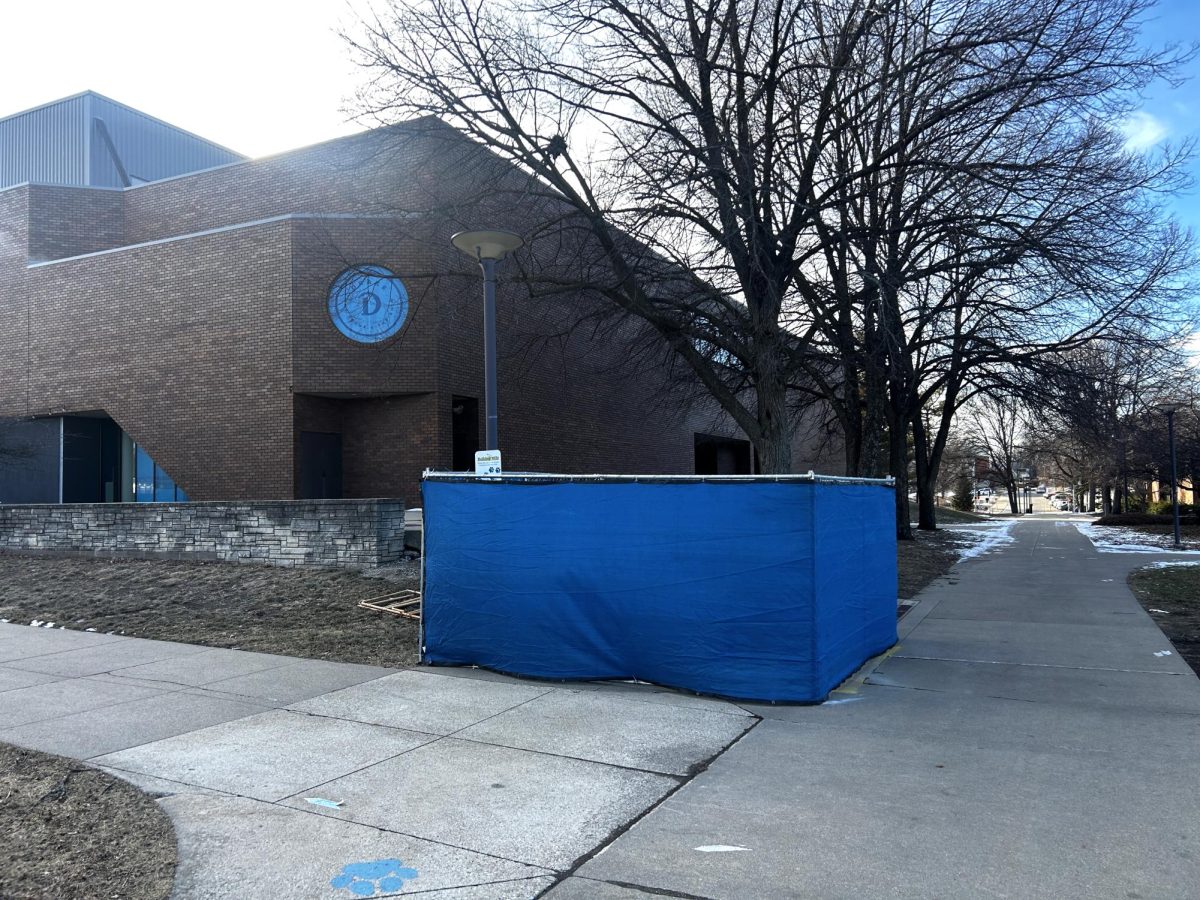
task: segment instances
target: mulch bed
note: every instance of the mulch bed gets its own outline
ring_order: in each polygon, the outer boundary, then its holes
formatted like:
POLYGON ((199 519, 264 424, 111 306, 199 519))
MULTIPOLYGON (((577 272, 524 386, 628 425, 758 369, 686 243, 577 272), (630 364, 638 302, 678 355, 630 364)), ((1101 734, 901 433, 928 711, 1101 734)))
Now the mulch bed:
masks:
POLYGON ((159 900, 170 895, 176 863, 176 844, 170 820, 153 799, 128 783, 76 761, 0 744, 0 879, 0 895, 7 900, 159 900))
POLYGON ((1168 566, 1160 568, 1145 568, 1134 571, 1128 578, 1129 586, 1138 600, 1159 626, 1179 654, 1196 673, 1200 674, 1200 566, 1168 566))
POLYGON ((24 625, 35 619, 76 629, 336 661, 400 667, 417 662, 417 625, 413 620, 356 607, 359 600, 419 585, 416 563, 390 568, 382 579, 347 570, 312 568, 286 568, 243 564, 141 560, 114 560, 0 555, 0 618, 24 625))

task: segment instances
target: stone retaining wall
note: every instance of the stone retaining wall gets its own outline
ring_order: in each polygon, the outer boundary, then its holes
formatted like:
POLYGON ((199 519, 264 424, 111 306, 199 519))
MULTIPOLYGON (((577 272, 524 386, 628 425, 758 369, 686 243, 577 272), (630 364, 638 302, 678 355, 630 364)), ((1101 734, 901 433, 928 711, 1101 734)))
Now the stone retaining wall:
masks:
POLYGON ((404 550, 404 503, 396 499, 34 505, 0 505, 0 552, 40 553, 69 555, 253 562, 287 566, 303 564, 354 567, 385 565, 401 560, 404 550))

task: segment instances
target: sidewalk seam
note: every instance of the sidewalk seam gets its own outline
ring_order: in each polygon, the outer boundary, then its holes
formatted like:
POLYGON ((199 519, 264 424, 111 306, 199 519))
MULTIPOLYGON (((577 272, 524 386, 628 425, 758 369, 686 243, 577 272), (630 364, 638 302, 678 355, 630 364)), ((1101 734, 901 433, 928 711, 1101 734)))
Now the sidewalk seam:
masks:
MULTIPOLYGON (((567 868, 559 872, 554 882, 538 895, 534 900, 539 900, 576 873, 581 868, 609 847, 641 821, 657 810, 701 774, 709 769, 713 763, 739 743, 749 733, 763 721, 762 717, 756 715, 745 729, 722 748, 706 759, 690 767, 687 775, 680 779, 678 784, 628 822, 614 830, 590 851, 578 858, 567 868)), ((659 893, 664 896, 684 897, 688 900, 707 900, 702 897, 695 898, 685 894, 663 894, 660 888, 659 893)), ((642 886, 640 889, 650 890, 642 886)))

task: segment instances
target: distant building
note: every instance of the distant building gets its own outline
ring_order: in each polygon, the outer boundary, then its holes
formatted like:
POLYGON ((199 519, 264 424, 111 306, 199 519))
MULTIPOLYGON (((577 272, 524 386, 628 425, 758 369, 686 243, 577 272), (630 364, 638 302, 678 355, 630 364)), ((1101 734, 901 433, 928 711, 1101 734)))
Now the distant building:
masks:
MULTIPOLYGON (((1182 504, 1195 504, 1195 494, 1190 477, 1181 475, 1177 492, 1178 502, 1182 504)), ((1161 502, 1170 502, 1172 498, 1170 482, 1161 482, 1151 479, 1149 487, 1151 497, 1161 502)))
MULTIPOLYGON (((503 209, 477 209, 468 202, 469 181, 442 149, 403 139, 405 127, 374 131, 255 161, 88 91, 0 121, 0 419, 0 443, 21 452, 0 457, 0 502, 264 499, 385 496, 414 498, 424 468, 469 468, 482 431, 482 319, 479 271, 449 246, 448 235, 464 227, 505 226, 503 209), (458 202, 458 214, 423 218, 411 212, 444 195, 458 202)), ((619 340, 572 331, 563 317, 570 304, 539 305, 500 285, 500 443, 507 469, 573 472, 750 472, 755 461, 744 435, 709 404, 680 404, 661 370, 630 371, 619 340), (533 344, 527 338, 547 321, 559 339, 533 344)), ((838 471, 842 459, 819 455, 798 437, 794 468, 838 471)))

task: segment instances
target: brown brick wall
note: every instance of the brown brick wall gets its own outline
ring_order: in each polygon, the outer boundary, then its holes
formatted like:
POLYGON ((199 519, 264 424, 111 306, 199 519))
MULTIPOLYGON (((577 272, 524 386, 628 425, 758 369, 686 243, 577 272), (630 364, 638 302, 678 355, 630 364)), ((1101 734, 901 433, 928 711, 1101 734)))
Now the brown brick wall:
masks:
POLYGON ((29 305, 20 291, 28 256, 29 208, 29 186, 22 186, 0 191, 0 416, 25 414, 26 408, 24 399, 28 366, 28 344, 26 340, 29 305))
POLYGON ((221 227, 273 216, 310 213, 376 215, 410 214, 454 204, 451 192, 465 190, 462 157, 472 150, 452 134, 445 140, 432 140, 418 129, 398 128, 374 131, 260 159, 136 187, 125 191, 127 237, 133 242, 221 227))
POLYGON ((28 253, 31 261, 53 260, 110 249, 126 244, 123 197, 121 191, 59 186, 33 185, 30 189, 30 231, 28 253))
POLYGON ((7 271, 0 292, 6 317, 18 313, 27 326, 0 337, 23 361, 0 388, 0 415, 51 415, 97 411, 109 413, 194 499, 291 497, 290 308, 290 229, 285 222, 7 271))
MULTIPOLYGON (((368 135, 118 192, 30 187, 0 191, 0 416, 106 411, 196 500, 292 498, 296 492, 299 431, 342 433, 345 496, 402 496, 415 501, 421 470, 451 464, 451 398, 457 394, 478 398, 483 436, 482 279, 478 268, 448 245, 453 231, 485 225, 532 233, 530 202, 495 198, 482 205, 463 195, 462 162, 447 143, 398 141, 395 133, 368 135), (398 336, 376 345, 355 344, 336 331, 327 314, 328 287, 344 267, 377 263, 399 274, 409 292, 409 319, 398 336), (38 266, 33 261, 118 247, 122 249, 38 266)), ((738 434, 710 401, 687 406, 654 365, 631 374, 627 346, 618 332, 564 327, 588 305, 576 296, 533 300, 525 288, 502 283, 514 270, 510 261, 500 266, 500 433, 506 468, 566 472, 691 472, 694 433, 738 434)), ((797 454, 796 468, 813 466, 811 455, 797 454)))

